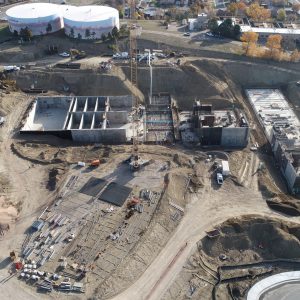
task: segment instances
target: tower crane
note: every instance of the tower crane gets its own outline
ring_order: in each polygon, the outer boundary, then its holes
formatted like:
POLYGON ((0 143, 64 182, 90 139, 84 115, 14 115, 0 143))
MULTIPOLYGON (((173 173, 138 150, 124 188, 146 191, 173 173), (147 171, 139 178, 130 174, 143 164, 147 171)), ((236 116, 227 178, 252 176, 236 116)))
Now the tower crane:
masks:
MULTIPOLYGON (((131 21, 129 29, 130 51, 130 74, 131 84, 137 88, 138 79, 137 76, 137 32, 136 9, 136 5, 135 0, 130 0, 130 13, 131 21)), ((132 153, 130 165, 133 171, 140 169, 139 154, 139 139, 138 135, 139 125, 139 105, 137 96, 132 91, 132 153)))

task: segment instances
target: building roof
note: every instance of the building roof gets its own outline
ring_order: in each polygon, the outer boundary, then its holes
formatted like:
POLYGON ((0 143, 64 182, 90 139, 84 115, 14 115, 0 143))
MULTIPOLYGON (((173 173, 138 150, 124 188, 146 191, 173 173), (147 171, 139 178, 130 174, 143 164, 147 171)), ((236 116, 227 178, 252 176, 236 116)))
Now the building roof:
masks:
POLYGON ((295 113, 286 100, 282 93, 277 89, 247 89, 246 93, 251 104, 254 108, 261 122, 265 128, 266 133, 270 142, 271 140, 272 130, 277 128, 277 133, 283 137, 282 141, 284 144, 284 139, 293 140, 295 147, 300 146, 300 122, 295 113))
POLYGON ((246 25, 241 25, 241 32, 248 32, 250 31, 255 32, 261 34, 265 33, 268 34, 291 34, 300 35, 300 29, 288 28, 271 28, 269 27, 265 28, 257 27, 253 27, 246 25))

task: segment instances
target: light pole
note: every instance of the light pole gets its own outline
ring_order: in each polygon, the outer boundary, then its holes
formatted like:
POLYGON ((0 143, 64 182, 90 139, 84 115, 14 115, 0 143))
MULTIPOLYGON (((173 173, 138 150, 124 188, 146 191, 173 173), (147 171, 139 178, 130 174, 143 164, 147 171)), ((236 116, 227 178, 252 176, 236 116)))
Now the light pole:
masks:
POLYGON ((149 101, 150 99, 149 103, 151 104, 152 98, 152 84, 153 86, 152 77, 152 72, 151 57, 151 52, 149 49, 148 56, 148 64, 150 68, 150 88, 149 101))

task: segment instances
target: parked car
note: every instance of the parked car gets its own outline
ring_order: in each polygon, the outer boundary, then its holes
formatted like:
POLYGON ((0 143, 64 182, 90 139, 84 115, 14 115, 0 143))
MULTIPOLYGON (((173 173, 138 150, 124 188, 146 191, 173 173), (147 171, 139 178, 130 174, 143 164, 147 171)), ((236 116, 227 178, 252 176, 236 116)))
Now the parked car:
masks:
POLYGON ((205 35, 210 37, 214 37, 214 34, 210 32, 206 32, 205 35))
POLYGON ((64 53, 59 53, 59 56, 64 57, 70 57, 70 54, 66 52, 62 52, 64 53))
POLYGON ((5 120, 5 118, 4 117, 0 117, 0 126, 2 126, 4 124, 5 120))
POLYGON ((190 32, 186 32, 182 35, 186 36, 190 36, 191 35, 190 32))
POLYGON ((113 55, 113 59, 128 59, 129 57, 129 53, 127 52, 120 52, 122 53, 117 53, 113 55))
POLYGON ((223 175, 221 173, 217 173, 216 177, 218 185, 222 185, 224 180, 223 179, 223 175))

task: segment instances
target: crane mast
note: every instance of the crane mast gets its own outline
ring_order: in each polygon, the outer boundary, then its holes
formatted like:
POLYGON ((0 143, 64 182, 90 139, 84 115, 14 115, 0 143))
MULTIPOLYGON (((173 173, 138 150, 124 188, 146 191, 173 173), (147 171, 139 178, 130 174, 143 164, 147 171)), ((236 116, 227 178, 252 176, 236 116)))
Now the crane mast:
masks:
MULTIPOLYGON (((137 34, 136 30, 137 26, 136 27, 137 21, 136 23, 135 9, 136 7, 135 0, 130 0, 130 13, 131 21, 129 34, 130 46, 130 73, 131 83, 133 87, 137 87, 138 78, 137 77, 137 34)), ((139 143, 138 139, 139 119, 139 104, 136 95, 132 91, 132 149, 131 166, 134 171, 140 168, 139 160, 139 143)))

